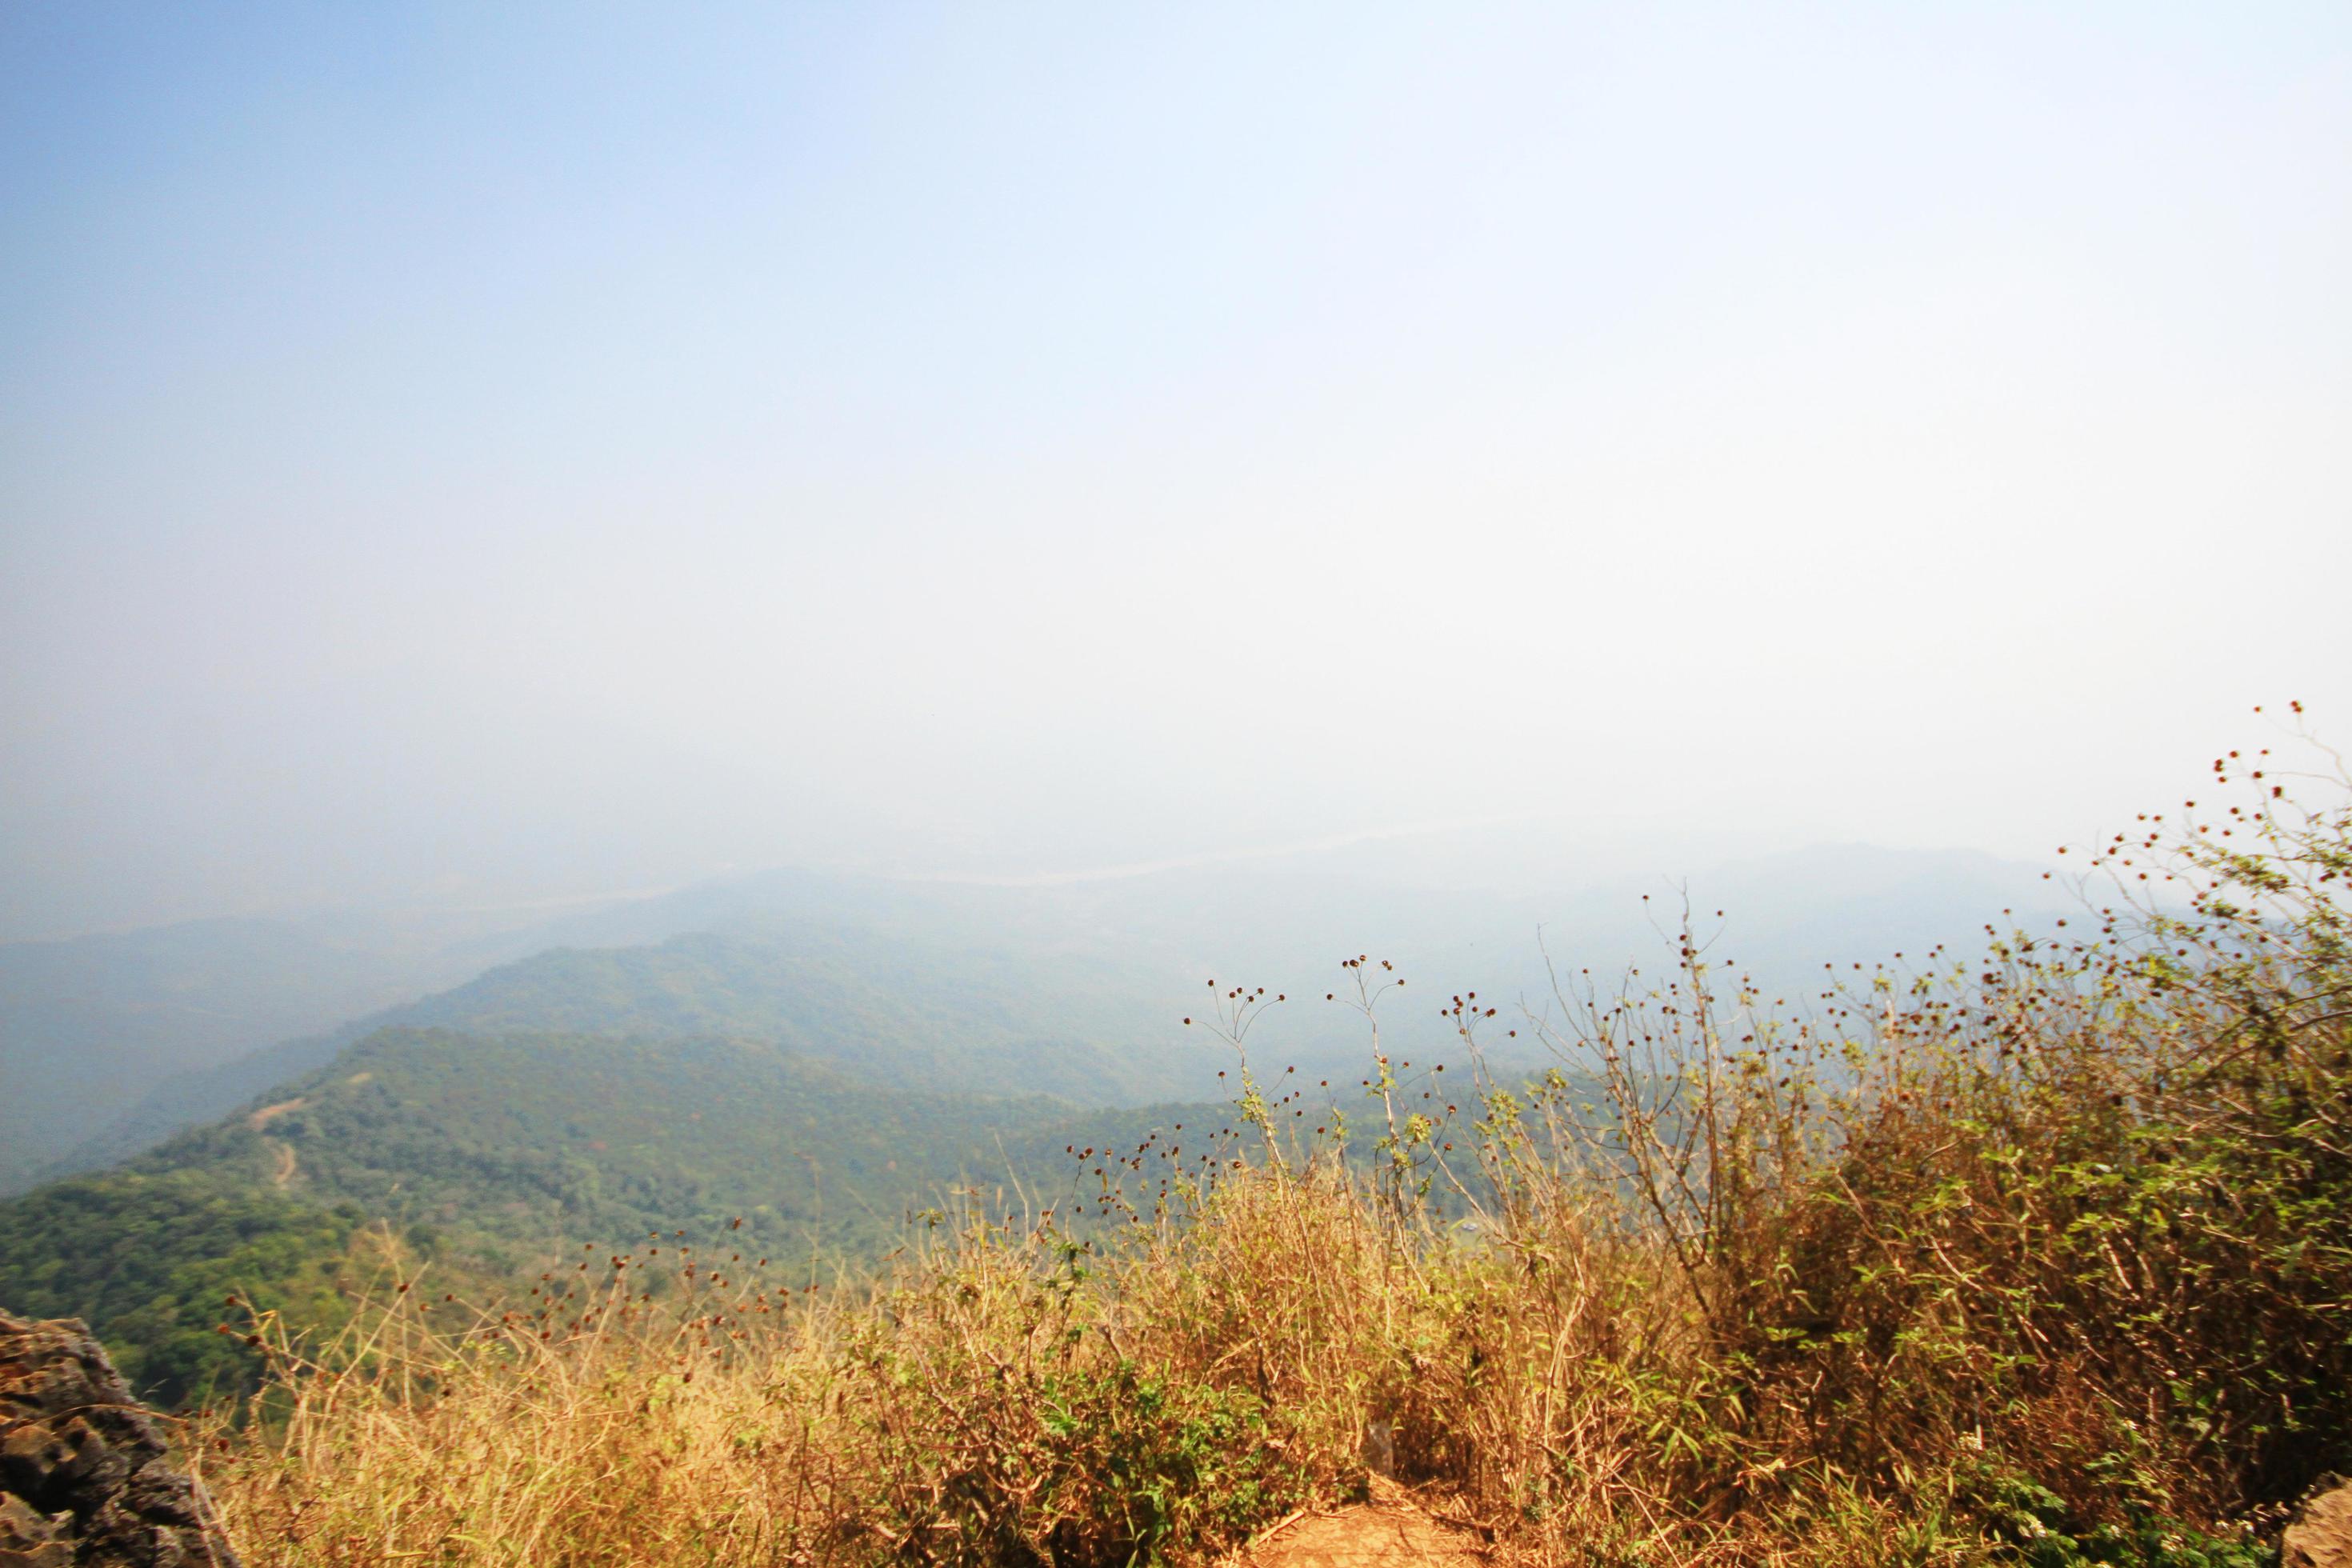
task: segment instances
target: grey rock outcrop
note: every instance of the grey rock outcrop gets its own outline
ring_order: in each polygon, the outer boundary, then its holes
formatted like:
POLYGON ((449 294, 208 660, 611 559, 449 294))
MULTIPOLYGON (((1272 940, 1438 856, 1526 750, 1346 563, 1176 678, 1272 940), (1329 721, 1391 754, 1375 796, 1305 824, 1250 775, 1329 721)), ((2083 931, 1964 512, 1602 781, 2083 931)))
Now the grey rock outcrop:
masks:
POLYGON ((198 1484, 172 1466, 153 1416, 133 1399, 100 1344, 79 1321, 27 1321, 0 1311, 0 1568, 237 1568, 238 1560, 220 1531, 198 1484))

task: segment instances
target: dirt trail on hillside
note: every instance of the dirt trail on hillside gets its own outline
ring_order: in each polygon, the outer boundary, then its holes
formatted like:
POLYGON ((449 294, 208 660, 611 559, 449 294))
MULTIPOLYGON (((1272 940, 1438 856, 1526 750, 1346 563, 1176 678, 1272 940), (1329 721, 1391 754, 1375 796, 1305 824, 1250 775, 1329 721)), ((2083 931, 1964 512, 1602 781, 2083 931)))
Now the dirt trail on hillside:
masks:
POLYGON ((1239 1560, 1244 1568, 1485 1568, 1488 1550, 1475 1532, 1440 1521, 1399 1497, 1328 1511, 1307 1511, 1294 1516, 1255 1540, 1239 1560))
POLYGON ((297 1173, 298 1162, 295 1151, 289 1143, 275 1140, 266 1140, 271 1149, 276 1165, 271 1173, 271 1179, 277 1189, 283 1190, 289 1186, 297 1173))

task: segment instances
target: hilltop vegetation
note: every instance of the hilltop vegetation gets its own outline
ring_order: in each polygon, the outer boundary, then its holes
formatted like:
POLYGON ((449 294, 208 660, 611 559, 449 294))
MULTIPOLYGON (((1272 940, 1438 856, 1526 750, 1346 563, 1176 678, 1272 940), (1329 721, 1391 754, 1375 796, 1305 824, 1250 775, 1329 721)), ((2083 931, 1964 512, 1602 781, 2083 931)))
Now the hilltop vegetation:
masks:
MULTIPOLYGON (((72 1178, 0 1203, 0 1299, 20 1311, 84 1317, 117 1351, 134 1387, 163 1405, 250 1383, 260 1363, 249 1347, 215 1333, 228 1292, 304 1328, 331 1328, 362 1268, 352 1260, 361 1230, 377 1230, 470 1300, 489 1300, 591 1243, 624 1248, 651 1234, 731 1244, 824 1280, 864 1270, 908 1238, 916 1214, 1059 1210, 1067 1225, 1091 1226, 1092 1169, 1113 1157, 1160 1159, 1232 1143, 1233 1108, 1204 1103, 1086 1110, 1050 1096, 993 1097, 886 1089, 758 1041, 525 1034, 481 1037, 444 1029, 383 1029, 234 1115, 184 1133, 118 1170, 72 1178)), ((1365 1124, 1353 1136, 1360 1154, 1376 1136, 1365 1124)))
MULTIPOLYGON (((1782 1013, 1685 938, 1671 973, 1619 987, 1568 976, 1548 1015, 1516 1020, 1559 1051, 1562 1076, 1534 1087, 1488 1079, 1454 1118, 1363 1101, 1384 1133, 1366 1159, 1281 1138, 1282 1087, 1243 1079, 1238 1144, 1110 1156, 1098 1232, 978 1225, 862 1291, 813 1293, 733 1258, 656 1286, 651 1248, 580 1263, 542 1294, 467 1327, 441 1326, 390 1291, 339 1341, 273 1341, 275 1424, 220 1429, 208 1479, 257 1562, 1108 1563, 1209 1558, 1300 1503, 1360 1493, 1374 1454, 1519 1552, 1589 1564, 2109 1564, 2116 1568, 2254 1568, 2275 1509, 2352 1453, 2352 925, 2339 901, 2352 867, 2352 809, 2300 810, 2263 784, 2238 808, 2116 839, 2100 857, 2118 885, 2084 932, 2014 933, 1948 973, 1864 969, 1839 1000, 1805 1016, 1782 1013), (1433 1213, 1423 1182, 1474 1212, 1474 1226, 1433 1213)), ((1466 996, 1446 1007, 1466 1044, 1514 1024, 1466 996)), ((1213 1024, 1240 1039, 1260 997, 1233 990, 1213 1024)))
MULTIPOLYGON (((703 1234, 740 1218, 744 1243, 824 1275, 864 1267, 905 1239, 907 1216, 974 1184, 992 1209, 1045 1205, 1080 1184, 1069 1150, 1135 1144, 1189 1120, 1184 1106, 1082 1110, 1077 1095, 983 1093, 982 1086, 1045 1079, 1108 1097, 1173 1081, 1218 1082, 1224 1049, 1197 1038, 1190 1052, 1119 1051, 1024 1026, 1016 1001, 1043 984, 983 957, 901 945, 887 955, 911 978, 896 996, 880 981, 886 953, 869 937, 772 926, 632 948, 559 951, 503 966, 447 993, 379 1016, 402 1022, 342 1031, 212 1071, 215 1092, 244 1091, 242 1104, 110 1172, 75 1177, 0 1204, 0 1298, 19 1310, 85 1317, 120 1351, 139 1386, 168 1405, 207 1386, 231 1366, 249 1378, 256 1358, 215 1338, 223 1277, 299 1321, 326 1321, 316 1283, 353 1278, 346 1252, 355 1225, 383 1225, 477 1296, 503 1287, 582 1244, 622 1245, 650 1231, 703 1234), (207 1216, 185 1226, 155 1222, 157 1204, 195 1205, 207 1216), (145 1266, 119 1275, 126 1229, 138 1234, 145 1266)), ((1231 1112, 1201 1106, 1193 1121, 1231 1122, 1231 1112)))
POLYGON ((259 1047, 300 1033, 323 1030, 358 1014, 461 978, 480 963, 401 952, 390 934, 318 922, 218 919, 122 935, 0 944, 0 1193, 18 1187, 136 1101, 157 1079, 226 1062, 259 1047))
POLYGON ((387 1223, 407 1247, 477 1293, 520 1278, 589 1242, 623 1247, 652 1231, 712 1235, 740 1220, 738 1241, 826 1277, 875 1258, 903 1237, 909 1207, 940 1204, 946 1190, 972 1182, 1003 1183, 1011 1168, 998 1143, 1069 1121, 1076 1108, 1047 1097, 996 1098, 880 1089, 764 1044, 718 1039, 656 1040, 536 1035, 482 1037, 442 1030, 384 1030, 347 1047, 331 1065, 279 1088, 268 1102, 182 1136, 121 1170, 58 1183, 0 1205, 0 1298, 20 1311, 85 1316, 122 1353, 126 1376, 153 1397, 174 1404, 232 1366, 247 1376, 254 1359, 213 1335, 227 1286, 302 1324, 334 1322, 332 1281, 352 1278, 347 1253, 359 1226, 387 1223))
POLYGON ((772 920, 727 932, 691 933, 641 946, 555 949, 495 967, 452 989, 376 1014, 341 1028, 167 1081, 72 1159, 83 1168, 121 1160, 180 1127, 225 1114, 262 1093, 320 1069, 357 1040, 384 1029, 448 1028, 479 1036, 533 1034, 657 1040, 721 1037, 761 1041, 786 1053, 843 1068, 866 1082, 988 1094, 1049 1093, 1087 1103, 1155 1097, 1184 1079, 1183 1064, 1131 1047, 1139 1026, 1136 1005, 1110 981, 1077 963, 1049 974, 1009 957, 772 920))
MULTIPOLYGON (((509 928, 492 915, 303 922, 224 921, 61 943, 0 944, 0 1081, 18 1092, 0 1099, 0 1193, 117 1163, 325 1065, 342 1048, 379 1028, 442 1026, 467 1032, 735 1037, 774 1042, 877 1082, 1115 1102, 1200 1099, 1218 1093, 1210 1057, 1184 1050, 1174 1023, 1202 979, 1243 963, 1259 974, 1306 980, 1370 941, 1418 972, 1511 995, 1541 994, 1545 979, 1532 933, 1586 965, 1637 962, 1653 942, 1642 898, 1664 885, 1579 885, 1513 899, 1465 889, 1424 868, 1421 880, 1384 879, 1335 857, 1187 871, 1047 888, 962 887, 783 872, 746 878, 509 928)), ((1738 957, 1779 994, 1792 994, 1824 960, 1885 945, 1914 952, 1969 934, 1993 910, 2037 910, 2035 871, 1979 856, 1873 850, 1848 845, 1714 868, 1699 879, 1708 900, 1737 912, 1738 957)), ((1359 1038, 1350 1020, 1299 1013, 1284 1021, 1286 1059, 1319 1077, 1353 1077, 1359 1038)))
POLYGON ((1071 1106, 1045 1097, 1004 1099, 877 1089, 763 1043, 715 1039, 654 1040, 545 1035, 478 1037, 441 1030, 390 1030, 367 1037, 320 1072, 285 1086, 276 1104, 177 1139, 131 1169, 202 1169, 257 1189, 272 1184, 358 1203, 370 1212, 431 1226, 445 1241, 509 1268, 587 1239, 624 1240, 652 1228, 708 1226, 742 1216, 747 1233, 772 1252, 824 1250, 898 1229, 908 1194, 958 1178, 994 1131, 1069 1115, 1071 1106))
POLYGON ((120 1173, 58 1184, 0 1206, 0 1300, 30 1316, 81 1318, 101 1332, 128 1385, 165 1408, 251 1385, 258 1359, 243 1341, 215 1332, 232 1297, 309 1328, 330 1331, 349 1317, 352 1245, 367 1215, 354 1204, 322 1204, 216 1180, 205 1172, 168 1171, 120 1173))

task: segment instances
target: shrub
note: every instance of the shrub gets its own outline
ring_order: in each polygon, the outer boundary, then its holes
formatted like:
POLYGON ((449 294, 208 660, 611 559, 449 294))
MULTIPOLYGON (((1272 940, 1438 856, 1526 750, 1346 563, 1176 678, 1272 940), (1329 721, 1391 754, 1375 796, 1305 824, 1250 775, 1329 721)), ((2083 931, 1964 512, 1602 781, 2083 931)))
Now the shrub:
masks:
MULTIPOLYGON (((215 1432, 212 1483, 256 1562, 1116 1563, 1213 1558, 1302 1500, 1362 1494, 1372 1431, 1406 1482, 1427 1483, 1519 1551, 1581 1563, 2105 1563, 2116 1568, 2240 1568, 2268 1560, 2255 1524, 2352 1452, 2352 976, 2339 894, 2352 868, 2352 820, 2339 768, 2319 809, 2294 805, 2261 760, 2219 767, 2256 790, 2251 803, 2116 837, 2095 858, 2119 896, 2092 903, 2089 931, 1997 931, 1967 964, 1875 970, 1804 1014, 1777 1013, 1685 931, 1667 976, 1604 988, 1580 973, 1519 1026, 1550 1041, 1559 1068, 1532 1084, 1480 1078, 1463 1119, 1396 1117, 1396 1076, 1373 1036, 1376 1144, 1361 1161, 1336 1120, 1324 1139, 1281 1140, 1243 1048, 1264 993, 1234 987, 1212 1024, 1239 1054, 1243 1137, 1130 1194, 1144 1158, 1108 1159, 1083 1234, 1070 1216, 975 1217, 868 1284, 793 1289, 737 1258, 646 1289, 650 1256, 593 1259, 531 1305, 437 1328, 417 1293, 391 1289, 320 1348, 266 1326, 278 1420, 215 1432)), ((1498 1013, 1465 994, 1447 1013, 1474 1052, 1498 1013)), ((1361 960, 1348 976, 1375 1030, 1389 973, 1361 960)))

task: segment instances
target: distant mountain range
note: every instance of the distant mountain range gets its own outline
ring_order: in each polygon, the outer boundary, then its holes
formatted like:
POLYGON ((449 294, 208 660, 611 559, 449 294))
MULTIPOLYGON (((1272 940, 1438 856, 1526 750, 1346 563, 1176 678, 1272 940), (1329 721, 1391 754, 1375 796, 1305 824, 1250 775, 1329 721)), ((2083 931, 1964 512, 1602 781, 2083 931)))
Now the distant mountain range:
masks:
POLYGON ((794 921, 761 921, 725 934, 704 931, 634 948, 560 948, 490 970, 463 985, 316 1036, 174 1077, 53 1166, 52 1174, 95 1168, 135 1153, 181 1127, 224 1113, 330 1062, 354 1041, 389 1028, 441 1028, 478 1035, 568 1034, 642 1040, 737 1038, 854 1073, 866 1083, 966 1094, 1036 1091, 1089 1103, 1161 1098, 1189 1076, 1161 1054, 1129 1043, 1152 1023, 1110 977, 1077 957, 1058 966, 794 921))
POLYGON ((211 1335, 228 1293, 266 1309, 317 1310, 360 1226, 381 1222, 450 1279, 476 1288, 577 1262, 582 1243, 621 1248, 679 1230, 821 1270, 879 1252, 901 1234, 910 1205, 938 1204, 965 1182, 1002 1183, 1013 1169, 1001 1143, 1070 1120, 1076 1107, 1045 1096, 1002 1097, 870 1085, 765 1042, 712 1037, 659 1039, 386 1028, 363 1037, 264 1099, 107 1172, 70 1178, 0 1203, 0 1300, 16 1310, 83 1316, 122 1346, 134 1374, 173 1401, 242 1366, 244 1352, 211 1335))
MULTIPOLYGON (((1362 1019, 1323 1000, 1353 952, 1391 958, 1411 984, 1383 1004, 1384 1039, 1420 1070, 1466 1066, 1439 1008, 1454 989, 1542 1008, 1547 959, 1604 974, 1664 960, 1680 892, 1623 884, 1538 900, 1370 883, 1328 865, 1186 870, 1048 889, 909 884, 785 874, 729 882, 506 931, 236 921, 0 951, 0 1050, 11 1173, 21 1194, 0 1202, 0 1305, 90 1319, 159 1395, 174 1400, 245 1372, 244 1351, 213 1332, 226 1293, 317 1320, 331 1315, 362 1231, 381 1225, 450 1278, 492 1290, 579 1247, 682 1230, 829 1269, 896 1243, 910 1211, 974 1187, 1043 1202, 1078 1174, 1066 1150, 1130 1143, 1185 1124, 1194 1160, 1229 1115, 1231 1050, 1181 1019, 1236 983, 1289 994, 1250 1036, 1261 1075, 1346 1110, 1366 1065, 1362 1019), (386 994, 456 981, 388 1006, 386 994), (320 1021, 355 998, 357 1017, 320 1021)), ((1717 959, 1800 1003, 1825 982, 1822 966, 1976 943, 1985 924, 2039 924, 2063 905, 2037 870, 1984 858, 1841 848, 1721 868, 1693 889, 1717 959)), ((1501 1071, 1544 1065, 1507 1044, 1501 1071)))
MULTIPOLYGON (((992 887, 774 872, 503 927, 483 915, 208 921, 69 942, 0 944, 0 1191, 122 1159, 322 1064, 351 1040, 388 1026, 761 1037, 887 1081, 1119 1103, 1211 1092, 1217 1063, 1175 1025, 1203 979, 1223 977, 1316 994, 1342 954, 1370 951, 1397 960, 1419 984, 1539 997, 1546 983, 1541 953, 1605 972, 1655 957, 1673 887, 1663 879, 1517 896, 1367 879, 1336 853, 1048 887, 992 887)), ((1725 866, 1693 879, 1702 910, 1726 910, 1724 953, 1777 986, 1799 992, 1825 960, 1873 959, 1971 936, 2006 907, 2035 919, 2058 904, 2037 868, 1973 854, 1839 847, 1725 866)), ((1338 1061, 1357 1039, 1347 1021, 1298 1009, 1272 1039, 1303 1061, 1338 1061)))

